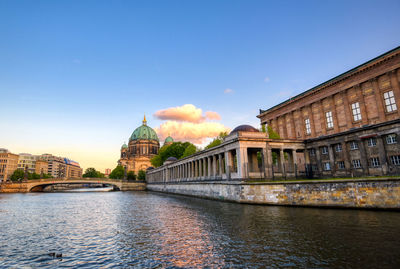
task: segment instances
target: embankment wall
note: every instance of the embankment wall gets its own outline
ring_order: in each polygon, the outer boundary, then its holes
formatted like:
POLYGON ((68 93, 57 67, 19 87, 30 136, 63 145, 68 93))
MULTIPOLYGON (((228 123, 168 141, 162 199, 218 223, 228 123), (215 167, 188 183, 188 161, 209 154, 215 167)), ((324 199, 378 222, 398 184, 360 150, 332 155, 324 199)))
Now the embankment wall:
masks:
POLYGON ((177 194, 242 203, 295 206, 332 207, 354 208, 389 209, 400 210, 400 178, 390 178, 386 179, 333 180, 284 182, 254 183, 228 182, 197 182, 158 184, 148 184, 146 189, 153 191, 177 194))

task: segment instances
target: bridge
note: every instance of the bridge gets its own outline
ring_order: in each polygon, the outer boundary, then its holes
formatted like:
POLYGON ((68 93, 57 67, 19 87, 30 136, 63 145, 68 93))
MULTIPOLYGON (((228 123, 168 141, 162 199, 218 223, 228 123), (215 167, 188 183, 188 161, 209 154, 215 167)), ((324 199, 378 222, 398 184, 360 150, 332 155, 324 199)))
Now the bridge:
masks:
POLYGON ((52 179, 30 180, 26 180, 22 182, 5 182, 0 184, 0 192, 7 193, 11 193, 18 192, 22 193, 31 192, 41 192, 48 186, 60 184, 102 184, 112 186, 114 190, 123 191, 127 191, 146 190, 146 183, 143 181, 132 181, 120 180, 104 178, 79 178, 57 179, 52 179))

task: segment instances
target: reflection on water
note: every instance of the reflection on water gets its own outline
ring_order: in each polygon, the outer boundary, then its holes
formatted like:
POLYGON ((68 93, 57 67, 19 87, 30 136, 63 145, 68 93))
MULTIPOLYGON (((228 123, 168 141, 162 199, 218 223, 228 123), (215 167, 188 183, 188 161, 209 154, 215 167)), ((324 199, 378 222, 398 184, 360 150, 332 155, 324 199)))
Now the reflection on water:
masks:
POLYGON ((109 187, 105 187, 87 188, 81 188, 71 189, 61 190, 57 190, 57 192, 104 192, 113 191, 113 187, 111 186, 109 187))
POLYGON ((150 268, 170 267, 175 268, 221 267, 230 268, 300 267, 313 268, 344 268, 365 267, 394 268, 400 266, 400 228, 400 214, 395 212, 384 212, 276 207, 234 204, 200 199, 141 192, 72 192, 66 193, 5 194, 0 196, 0 267, 36 267, 52 268, 56 267, 117 268, 135 267, 150 268), (62 258, 54 258, 48 253, 62 253, 62 258))

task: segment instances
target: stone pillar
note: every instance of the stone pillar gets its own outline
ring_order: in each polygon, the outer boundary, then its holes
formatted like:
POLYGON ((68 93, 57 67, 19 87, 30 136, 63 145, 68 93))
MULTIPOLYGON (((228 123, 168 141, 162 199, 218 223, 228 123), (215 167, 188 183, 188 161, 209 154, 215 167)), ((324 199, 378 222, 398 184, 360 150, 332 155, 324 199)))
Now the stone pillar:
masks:
POLYGON ((363 170, 367 172, 367 175, 370 175, 369 170, 367 155, 365 148, 365 145, 364 140, 359 140, 357 141, 359 145, 360 154, 361 160, 360 158, 361 165, 363 170))
POLYGON ((248 172, 249 171, 248 166, 248 157, 247 148, 243 147, 236 150, 237 158, 238 170, 238 174, 241 179, 244 179, 249 177, 248 172))
POLYGON ((210 180, 212 174, 211 161, 211 157, 207 157, 208 167, 208 175, 207 175, 210 180))
POLYGON ((194 178, 197 178, 198 176, 198 160, 195 160, 194 163, 194 178))
POLYGON ((297 176, 298 168, 298 162, 296 149, 292 149, 292 159, 293 167, 293 171, 297 176))
POLYGON ((223 156, 222 154, 218 154, 219 158, 219 174, 222 178, 223 172, 223 168, 225 164, 224 164, 223 160, 223 156))
POLYGON ((230 178, 230 164, 229 166, 231 158, 230 154, 231 155, 229 151, 226 151, 224 154, 225 160, 224 164, 225 168, 225 174, 227 179, 229 180, 230 178))
POLYGON ((393 70, 389 72, 389 76, 391 84, 391 87, 393 91, 396 103, 397 109, 397 113, 400 117, 400 104, 396 101, 400 100, 400 87, 396 72, 397 72, 397 70, 393 70))
POLYGON ((380 93, 380 89, 377 80, 377 78, 373 78, 371 81, 374 92, 376 102, 377 106, 378 114, 380 122, 386 121, 385 120, 385 115, 384 102, 382 94, 380 93))
POLYGON ((280 165, 282 176, 286 176, 286 167, 284 170, 284 152, 282 148, 280 148, 279 150, 280 156, 279 154, 280 158, 280 165))
POLYGON ((266 148, 263 148, 264 164, 264 169, 265 177, 270 178, 272 178, 272 154, 271 149, 268 143, 267 142, 266 148))
POLYGON ((212 164, 213 164, 212 167, 212 173, 213 177, 215 177, 217 173, 217 162, 216 164, 217 159, 215 155, 213 155, 212 158, 213 159, 212 164))
POLYGON ((203 158, 203 178, 206 178, 207 176, 207 158, 203 158))
POLYGON ((319 145, 315 148, 315 149, 317 164, 318 170, 321 174, 323 170, 322 168, 321 155, 319 145))
POLYGON ((335 175, 336 171, 335 162, 335 158, 333 150, 332 145, 328 145, 328 149, 329 159, 331 167, 331 174, 334 175, 335 175))
POLYGON ((380 136, 376 138, 377 140, 377 145, 379 152, 379 159, 382 170, 382 174, 384 175, 388 174, 388 165, 387 154, 384 139, 382 136, 380 136))
POLYGON ((351 175, 352 173, 352 163, 350 161, 350 157, 349 148, 346 142, 344 142, 342 143, 343 155, 344 159, 345 167, 346 174, 351 175))

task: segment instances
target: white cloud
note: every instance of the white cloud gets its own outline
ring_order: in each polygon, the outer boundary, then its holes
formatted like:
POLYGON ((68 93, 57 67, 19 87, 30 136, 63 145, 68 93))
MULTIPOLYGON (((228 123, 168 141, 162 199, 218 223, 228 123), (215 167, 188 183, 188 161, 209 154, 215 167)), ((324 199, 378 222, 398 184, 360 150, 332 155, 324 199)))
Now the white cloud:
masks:
POLYGON ((224 90, 224 93, 227 94, 233 93, 233 90, 229 88, 228 88, 224 90))

